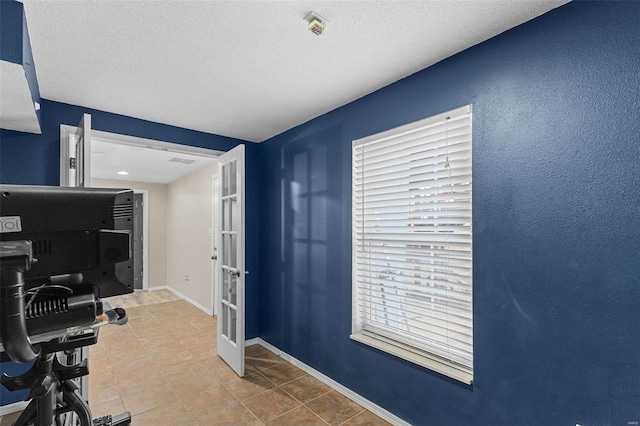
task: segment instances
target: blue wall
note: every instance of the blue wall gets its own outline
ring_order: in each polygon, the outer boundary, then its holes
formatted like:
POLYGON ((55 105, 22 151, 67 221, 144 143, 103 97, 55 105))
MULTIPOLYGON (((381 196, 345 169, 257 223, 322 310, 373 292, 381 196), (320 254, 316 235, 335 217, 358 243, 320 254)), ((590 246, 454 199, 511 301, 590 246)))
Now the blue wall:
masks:
MULTIPOLYGON (((258 145, 231 138, 161 124, 77 106, 42 100, 42 135, 38 135, 0 129, 0 183, 11 184, 59 185, 59 129, 61 124, 77 126, 84 112, 92 115, 92 128, 97 130, 222 151, 226 151, 240 144, 245 144, 246 162, 246 269, 251 272, 246 277, 246 339, 258 336, 258 294, 259 272, 258 256, 259 224, 258 216, 259 208, 259 174, 258 145)), ((24 395, 8 394, 3 387, 0 391, 0 406, 22 400, 24 395)), ((11 367, 3 363, 2 368, 7 369, 11 367)))
POLYGON ((522 425, 625 424, 640 420, 640 143, 640 2, 573 2, 363 98, 261 143, 261 234, 260 337, 415 425, 522 425), (475 380, 469 387, 350 340, 351 307, 351 141, 469 103, 473 103, 474 231, 474 312, 475 380))

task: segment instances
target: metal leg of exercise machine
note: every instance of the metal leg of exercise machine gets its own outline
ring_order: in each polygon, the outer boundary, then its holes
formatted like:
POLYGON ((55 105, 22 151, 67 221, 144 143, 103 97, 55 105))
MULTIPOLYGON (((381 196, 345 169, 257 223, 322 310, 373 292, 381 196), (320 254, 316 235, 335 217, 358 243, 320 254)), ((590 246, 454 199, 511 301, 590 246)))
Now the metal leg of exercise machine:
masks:
POLYGON ((4 387, 11 391, 26 389, 30 389, 29 398, 30 402, 13 426, 60 426, 64 425, 75 426, 126 426, 131 424, 131 413, 126 412, 116 416, 105 416, 92 420, 91 412, 88 405, 80 395, 78 386, 74 380, 89 374, 87 359, 75 365, 62 365, 58 359, 58 354, 67 353, 97 342, 97 330, 90 334, 71 338, 58 339, 43 344, 41 352, 31 369, 22 375, 15 377, 3 376, 1 380, 4 387))

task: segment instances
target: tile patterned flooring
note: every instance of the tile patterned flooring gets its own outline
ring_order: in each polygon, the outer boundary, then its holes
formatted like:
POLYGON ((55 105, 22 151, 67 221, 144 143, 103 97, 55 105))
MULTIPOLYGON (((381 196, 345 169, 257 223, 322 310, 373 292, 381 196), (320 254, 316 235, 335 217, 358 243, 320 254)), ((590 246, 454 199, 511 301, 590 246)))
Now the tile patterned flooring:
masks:
MULTIPOLYGON (((98 344, 90 348, 89 402, 94 417, 128 411, 133 415, 132 426, 251 425, 341 425, 346 426, 367 425, 376 426, 389 424, 303 371, 257 344, 246 348, 246 376, 240 379, 216 354, 216 318, 210 316, 165 289, 151 292, 142 292, 110 299, 111 305, 125 307, 129 316, 129 323, 123 326, 102 327, 98 344)), ((0 418, 0 426, 9 425, 17 416, 9 415, 0 418)))

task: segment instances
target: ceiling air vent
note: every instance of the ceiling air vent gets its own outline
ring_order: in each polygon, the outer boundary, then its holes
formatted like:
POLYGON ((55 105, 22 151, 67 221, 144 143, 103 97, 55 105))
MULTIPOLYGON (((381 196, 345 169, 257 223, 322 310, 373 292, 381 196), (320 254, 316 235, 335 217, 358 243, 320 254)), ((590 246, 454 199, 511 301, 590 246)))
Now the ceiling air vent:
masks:
POLYGON ((187 159, 178 157, 174 157, 170 159, 169 162, 176 163, 191 164, 195 162, 196 160, 187 159))

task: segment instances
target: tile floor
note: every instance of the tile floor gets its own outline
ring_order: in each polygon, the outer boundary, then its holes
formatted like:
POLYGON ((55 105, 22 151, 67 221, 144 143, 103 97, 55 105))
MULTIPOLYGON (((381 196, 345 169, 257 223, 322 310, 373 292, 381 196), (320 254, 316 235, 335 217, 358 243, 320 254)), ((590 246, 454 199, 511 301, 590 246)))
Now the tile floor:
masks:
MULTIPOLYGON (((246 347, 246 376, 240 379, 216 354, 216 320, 168 291, 136 293, 110 300, 112 305, 126 307, 130 322, 123 326, 106 326, 101 329, 99 343, 90 348, 89 401, 94 417, 128 411, 133 415, 132 426, 247 425, 376 425, 389 424, 293 365, 258 345, 246 347)), ((17 416, 9 415, 0 418, 0 426, 10 425, 17 416)))

